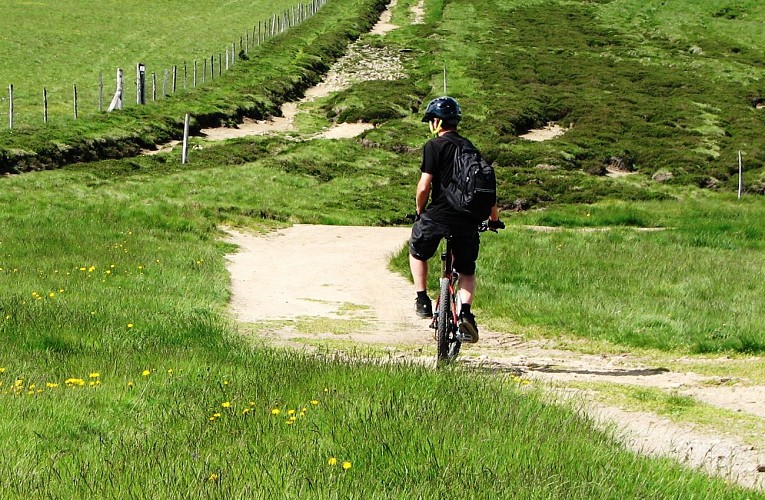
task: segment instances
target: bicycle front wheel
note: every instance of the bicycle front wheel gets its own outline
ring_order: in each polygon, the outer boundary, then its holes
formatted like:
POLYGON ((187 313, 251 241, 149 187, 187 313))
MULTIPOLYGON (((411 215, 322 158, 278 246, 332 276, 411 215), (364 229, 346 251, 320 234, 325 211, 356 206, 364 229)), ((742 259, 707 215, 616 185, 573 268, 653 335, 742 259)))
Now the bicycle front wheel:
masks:
POLYGON ((452 318, 450 309, 451 305, 450 288, 450 284, 447 278, 440 279, 440 287, 437 334, 438 361, 445 361, 449 359, 449 338, 451 322, 452 318))

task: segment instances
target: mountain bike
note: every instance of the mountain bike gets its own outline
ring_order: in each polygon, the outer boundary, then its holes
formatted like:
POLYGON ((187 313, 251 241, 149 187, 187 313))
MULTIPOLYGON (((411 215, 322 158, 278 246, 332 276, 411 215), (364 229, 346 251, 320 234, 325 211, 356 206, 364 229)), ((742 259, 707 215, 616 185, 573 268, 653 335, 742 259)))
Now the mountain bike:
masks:
MULTIPOLYGON (((433 318, 429 328, 435 329, 435 337, 437 344, 437 362, 452 362, 459 353, 464 338, 459 331, 459 314, 461 307, 458 284, 459 280, 459 274, 453 267, 454 259, 452 248, 453 234, 446 237, 446 249, 441 253, 442 267, 439 295, 436 304, 433 318)), ((506 226, 500 221, 490 225, 488 221, 483 221, 478 228, 478 232, 484 232, 488 230, 494 232, 506 226)))

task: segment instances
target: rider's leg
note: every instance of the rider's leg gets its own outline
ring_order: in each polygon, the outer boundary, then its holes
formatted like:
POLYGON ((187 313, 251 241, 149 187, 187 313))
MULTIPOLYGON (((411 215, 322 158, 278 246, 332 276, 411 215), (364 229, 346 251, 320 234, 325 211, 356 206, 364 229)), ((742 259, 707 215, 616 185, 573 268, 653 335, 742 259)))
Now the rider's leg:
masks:
POLYGON ((458 291, 461 304, 471 305, 473 301, 474 296, 476 287, 476 278, 474 274, 470 275, 460 274, 459 277, 459 289, 458 291))
POLYGON ((409 256, 410 268, 412 275, 416 292, 425 291, 427 286, 428 264, 427 260, 420 260, 410 254, 409 256))

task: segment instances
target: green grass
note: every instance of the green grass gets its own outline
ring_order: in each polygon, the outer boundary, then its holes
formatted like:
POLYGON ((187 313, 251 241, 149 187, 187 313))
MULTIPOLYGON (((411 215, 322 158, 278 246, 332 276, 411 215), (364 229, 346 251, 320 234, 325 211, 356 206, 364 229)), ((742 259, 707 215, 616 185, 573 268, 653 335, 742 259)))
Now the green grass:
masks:
MULTIPOLYGON (((150 100, 151 73, 156 72, 161 95, 164 70, 177 65, 182 72, 184 61, 188 66, 187 87, 192 87, 193 60, 199 61, 198 83, 201 84, 202 61, 214 54, 217 67, 217 57, 235 42, 239 52, 239 38, 248 33, 253 44, 253 28, 273 15, 298 5, 299 0, 281 0, 274 2, 249 2, 237 0, 213 4, 198 0, 187 2, 134 2, 126 9, 123 3, 111 0, 96 3, 67 0, 59 2, 14 2, 4 6, 5 15, 0 20, 0 52, 5 63, 0 76, 0 83, 5 90, 12 83, 15 93, 16 125, 21 127, 42 124, 42 89, 47 86, 51 120, 60 122, 59 115, 72 116, 72 84, 78 84, 81 115, 92 114, 98 110, 99 73, 104 75, 106 109, 114 92, 116 67, 125 70, 125 102, 135 104, 135 66, 140 62, 146 65, 150 100)), ((184 88, 179 78, 178 89, 184 88)))
MULTIPOLYGON (((427 135, 415 115, 382 123, 364 140, 296 142, 281 137, 236 140, 194 151, 189 165, 180 166, 179 153, 77 164, 57 170, 0 178, 0 484, 5 496, 37 496, 42 491, 53 497, 307 496, 312 498, 471 497, 484 493, 501 498, 756 498, 756 494, 681 468, 669 460, 650 460, 625 451, 608 433, 513 379, 466 371, 380 365, 378 353, 313 357, 262 348, 240 333, 226 312, 229 284, 224 255, 234 248, 221 242, 220 223, 265 229, 295 222, 384 225, 402 223, 410 210, 419 165, 418 149, 427 135)), ((436 89, 445 54, 459 45, 459 61, 449 61, 457 96, 466 104, 465 130, 501 165, 502 199, 507 204, 524 195, 532 206, 554 202, 622 199, 505 217, 514 224, 500 235, 486 235, 480 265, 479 308, 489 326, 505 325, 671 351, 761 351, 758 297, 763 210, 753 198, 740 203, 725 196, 654 184, 649 179, 605 180, 582 172, 601 155, 621 148, 638 128, 623 110, 621 135, 600 131, 593 123, 603 108, 592 106, 600 91, 551 80, 556 51, 549 39, 572 45, 563 51, 577 58, 564 75, 569 82, 591 81, 584 77, 609 58, 596 58, 586 47, 597 47, 600 52, 610 33, 591 23, 591 14, 609 5, 589 2, 490 2, 484 10, 464 1, 427 1, 429 24, 407 27, 390 35, 394 48, 409 48, 412 79, 389 86, 360 85, 336 97, 332 108, 355 104, 364 113, 373 93, 394 97, 384 111, 404 109, 436 89), (520 126, 579 112, 581 136, 539 146, 521 143, 512 137, 520 126), (533 233, 520 224, 551 224, 567 228, 559 233, 533 233), (545 78, 519 84, 533 60, 545 78), (533 168, 540 159, 562 160, 553 173, 533 168), (635 227, 664 227, 666 231, 645 233, 635 227), (604 232, 579 232, 580 228, 612 228, 604 232), (507 59, 486 56, 506 51, 507 59), (495 111, 494 102, 512 103, 495 111)), ((177 124, 168 118, 191 105, 210 123, 273 109, 278 102, 299 93, 369 24, 382 3, 330 1, 322 15, 271 46, 282 51, 236 71, 191 100, 167 99, 141 134, 172 134, 177 124), (250 79, 274 80, 259 88, 250 79)), ((685 150, 673 138, 639 154, 678 154, 681 170, 698 160, 694 147, 711 148, 708 138, 729 125, 707 107, 689 105, 687 118, 698 129, 685 150)), ((673 74, 645 65, 646 79, 666 82, 673 74)), ((124 136, 131 136, 135 115, 119 114, 124 136)), ((19 148, 41 138, 2 137, 19 148)), ((106 129, 84 123, 83 130, 97 138, 106 129)), ((730 152, 727 136, 717 143, 721 158, 730 152)), ((627 63, 616 73, 619 82, 629 77, 627 63)), ((327 110, 313 107, 311 120, 327 110)))
MULTIPOLYGON (((219 242, 215 224, 230 217, 247 221, 247 206, 272 211, 275 218, 303 221, 317 212, 340 223, 371 222, 374 211, 350 210, 357 201, 342 194, 344 186, 383 178, 372 160, 385 151, 371 149, 368 170, 356 170, 359 182, 304 171, 285 172, 257 161, 240 164, 250 147, 301 159, 315 157, 319 144, 301 148, 275 139, 264 139, 250 143, 239 141, 203 150, 192 165, 181 169, 171 155, 3 178, 2 301, 0 364, 3 368, 0 434, 11 447, 0 462, 11 473, 3 478, 3 490, 24 497, 41 488, 57 496, 146 495, 160 490, 165 496, 215 494, 227 496, 290 494, 348 497, 471 495, 474 491, 496 491, 498 496, 587 498, 600 493, 615 497, 650 495, 668 498, 701 492, 718 497, 743 498, 746 494, 665 461, 642 459, 624 451, 608 434, 591 430, 590 423, 532 393, 518 393, 515 381, 458 372, 460 383, 454 385, 451 372, 404 366, 368 366, 362 358, 329 360, 248 347, 223 312, 228 293, 223 254, 232 248, 219 242), (353 464, 346 472, 327 463, 333 457, 353 464), (273 189, 282 195, 278 210, 267 202, 273 189), (270 179, 270 188, 253 192, 251 186, 270 179), (69 378, 82 379, 85 387, 65 387, 69 378), (296 410, 297 421, 288 425, 290 409, 296 410), (315 195, 309 200, 300 190, 309 187, 315 195)), ((387 167, 388 177, 401 176, 387 167)))
POLYGON ((682 203, 670 202, 627 204, 616 202, 546 211, 517 218, 521 222, 534 224, 566 220, 570 229, 556 232, 540 232, 521 228, 511 229, 495 238, 485 237, 481 268, 485 309, 504 311, 507 320, 523 325, 544 325, 549 331, 610 341, 617 344, 696 353, 727 351, 761 354, 765 349, 760 319, 763 315, 758 298, 764 291, 755 277, 761 272, 762 250, 762 206, 755 198, 740 202, 724 197, 685 198, 682 203), (641 231, 628 226, 664 226, 664 231, 641 231), (591 232, 578 229, 601 225, 608 230, 591 232))

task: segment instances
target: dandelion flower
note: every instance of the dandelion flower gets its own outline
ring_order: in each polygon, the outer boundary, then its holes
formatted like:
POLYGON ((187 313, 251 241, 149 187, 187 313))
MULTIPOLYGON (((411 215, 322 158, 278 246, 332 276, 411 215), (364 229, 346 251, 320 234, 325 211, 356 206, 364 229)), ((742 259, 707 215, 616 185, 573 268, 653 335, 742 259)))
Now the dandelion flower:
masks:
POLYGON ((330 457, 328 461, 328 465, 333 466, 335 466, 336 465, 338 461, 337 460, 335 457, 330 457))
POLYGON ((352 465, 350 461, 344 461, 342 465, 343 470, 347 470, 351 469, 352 465))

